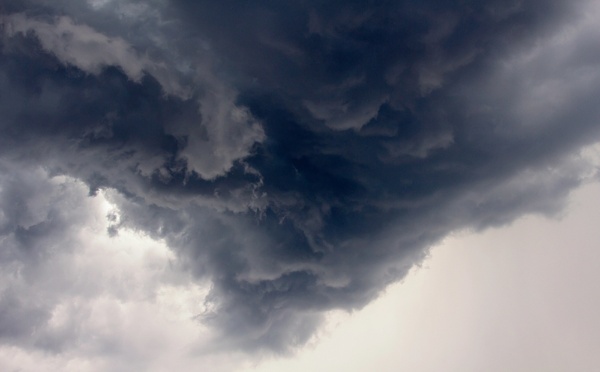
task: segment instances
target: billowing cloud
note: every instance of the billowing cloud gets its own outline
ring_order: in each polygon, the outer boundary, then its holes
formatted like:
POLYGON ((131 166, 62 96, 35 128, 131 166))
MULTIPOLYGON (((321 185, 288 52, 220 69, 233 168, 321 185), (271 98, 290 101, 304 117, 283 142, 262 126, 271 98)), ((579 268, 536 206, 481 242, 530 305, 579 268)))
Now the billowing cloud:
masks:
MULTIPOLYGON (((583 146, 600 141, 600 109, 596 102, 600 92, 598 33, 596 3, 560 1, 422 2, 260 2, 251 5, 241 1, 41 1, 8 1, 3 8, 0 69, 0 155, 4 169, 1 187, 2 263, 18 272, 19 281, 2 288, 0 338, 8 346, 61 352, 85 345, 97 353, 97 345, 86 338, 101 331, 95 327, 83 332, 73 324, 90 315, 60 296, 80 297, 103 290, 130 298, 140 291, 104 281, 72 284, 79 271, 60 270, 95 254, 80 233, 93 222, 98 202, 81 194, 84 183, 90 195, 108 195, 117 210, 106 229, 113 238, 135 231, 161 243, 177 263, 172 276, 152 271, 141 279, 153 294, 162 286, 200 283, 209 292, 199 295, 198 323, 211 328, 213 337, 197 350, 291 350, 311 338, 327 310, 361 308, 425 257, 430 246, 454 230, 504 224, 525 213, 556 213, 569 191, 595 170, 578 153, 583 146), (49 293, 42 302, 32 300, 41 293, 49 293)), ((111 265, 93 261, 85 268, 101 277, 111 265)), ((132 353, 109 340, 103 346, 115 352, 132 353)))

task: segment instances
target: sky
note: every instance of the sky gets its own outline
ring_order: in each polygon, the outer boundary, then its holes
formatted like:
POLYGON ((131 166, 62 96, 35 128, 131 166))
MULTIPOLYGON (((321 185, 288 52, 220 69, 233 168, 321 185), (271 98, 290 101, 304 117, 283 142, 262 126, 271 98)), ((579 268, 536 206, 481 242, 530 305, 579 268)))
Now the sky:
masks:
POLYGON ((325 370, 459 370, 593 370, 600 362, 592 349, 600 339, 599 301, 593 290, 599 271, 595 206, 599 203, 600 83, 600 2, 591 0, 436 1, 321 1, 59 0, 0 0, 0 368, 5 371, 150 371, 210 369, 216 371, 325 370))

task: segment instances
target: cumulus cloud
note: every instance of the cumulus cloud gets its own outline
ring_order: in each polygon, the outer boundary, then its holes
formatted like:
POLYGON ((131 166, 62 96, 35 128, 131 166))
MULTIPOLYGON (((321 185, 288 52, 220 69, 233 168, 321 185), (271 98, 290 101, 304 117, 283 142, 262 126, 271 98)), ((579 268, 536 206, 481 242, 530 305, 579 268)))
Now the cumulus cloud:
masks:
POLYGON ((209 326, 214 337, 198 346, 197 352, 224 350, 268 350, 286 352, 304 344, 314 334, 327 310, 361 308, 426 256, 428 247, 456 229, 485 227, 507 223, 525 213, 557 213, 566 194, 593 171, 577 153, 585 145, 600 141, 599 110, 595 101, 600 94, 596 21, 597 5, 584 2, 493 1, 478 5, 461 2, 304 2, 246 4, 238 1, 57 1, 8 1, 1 20, 0 99, 0 155, 8 176, 2 177, 2 265, 13 265, 23 278, 5 288, 0 303, 5 314, 0 334, 4 344, 24 350, 111 352, 139 355, 108 336, 102 346, 85 338, 117 324, 86 322, 93 309, 62 298, 60 292, 76 298, 103 290, 125 301, 141 300, 142 292, 155 300, 161 286, 201 283, 209 288, 199 296, 198 327, 209 326), (90 244, 80 235, 97 222, 98 200, 84 197, 84 185, 90 195, 108 195, 118 211, 106 227, 115 239, 134 231, 165 245, 160 251, 178 263, 170 275, 164 273, 165 258, 137 257, 131 265, 115 251, 111 264, 89 259, 108 238, 90 244), (82 274, 79 262, 101 279, 109 266, 123 267, 123 276, 133 287, 116 284, 120 279, 72 284, 69 279, 82 274), (145 267, 141 278, 130 278, 139 264, 145 267), (75 325, 79 322, 89 328, 84 336, 75 325), (41 303, 32 300, 41 293, 49 293, 41 303), (31 327, 43 329, 33 337, 31 327))

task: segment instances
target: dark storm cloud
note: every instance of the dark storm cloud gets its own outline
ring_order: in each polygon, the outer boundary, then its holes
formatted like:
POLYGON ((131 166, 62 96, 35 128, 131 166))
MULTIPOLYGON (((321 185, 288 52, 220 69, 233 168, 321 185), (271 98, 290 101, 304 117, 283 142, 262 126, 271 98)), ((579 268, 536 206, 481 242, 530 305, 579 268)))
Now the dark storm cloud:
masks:
MULTIPOLYGON (((3 9, 0 69, 1 157, 12 164, 40 164, 55 174, 66 174, 86 182, 92 194, 103 188, 117 189, 122 218, 112 231, 128 226, 166 240, 197 278, 212 281, 208 312, 200 317, 222 332, 214 347, 265 348, 284 351, 305 342, 316 328, 324 310, 360 308, 426 256, 428 247, 455 229, 484 227, 506 223, 527 212, 556 213, 565 195, 580 182, 584 168, 574 157, 580 147, 600 140, 597 98, 600 94, 598 30, 580 14, 585 4, 561 1, 421 2, 377 1, 312 2, 160 1, 65 1, 7 2, 3 9)), ((39 195, 42 191, 13 188, 15 194, 39 195)), ((32 230, 21 242, 36 245, 32 230)), ((3 203, 5 215, 12 214, 10 204, 3 203)), ((6 294, 7 303, 19 298, 6 294)))

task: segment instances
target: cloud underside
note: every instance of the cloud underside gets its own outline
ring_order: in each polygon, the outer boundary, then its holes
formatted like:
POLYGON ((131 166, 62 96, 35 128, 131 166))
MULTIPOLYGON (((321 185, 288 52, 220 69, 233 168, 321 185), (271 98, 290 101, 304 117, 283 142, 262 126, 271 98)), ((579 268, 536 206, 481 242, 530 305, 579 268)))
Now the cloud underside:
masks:
POLYGON ((568 192, 595 173, 595 165, 580 150, 600 140, 599 110, 600 85, 597 4, 583 2, 493 1, 482 4, 428 1, 417 4, 398 2, 263 2, 251 6, 243 2, 172 1, 139 3, 134 1, 26 1, 9 1, 1 10, 0 107, 0 264, 5 277, 0 294, 0 340, 7 346, 62 353, 77 347, 99 354, 125 350, 111 341, 102 346, 88 338, 102 326, 80 329, 92 312, 72 299, 98 298, 103 290, 134 302, 176 286, 199 296, 198 323, 211 328, 215 337, 201 347, 205 350, 290 350, 311 338, 327 310, 361 308, 425 257, 430 246, 454 230, 506 224, 527 213, 558 213, 568 192), (165 245, 162 258, 138 257, 138 261, 159 269, 147 271, 131 288, 117 280, 82 279, 85 270, 101 278, 116 265, 126 278, 137 266, 123 263, 116 252, 112 263, 90 261, 99 246, 133 232, 165 245), (99 198, 108 198, 114 210, 102 224, 96 221, 103 205, 99 198), (87 242, 90 226, 100 228, 107 237, 87 242), (207 293, 193 292, 200 282, 207 293))

